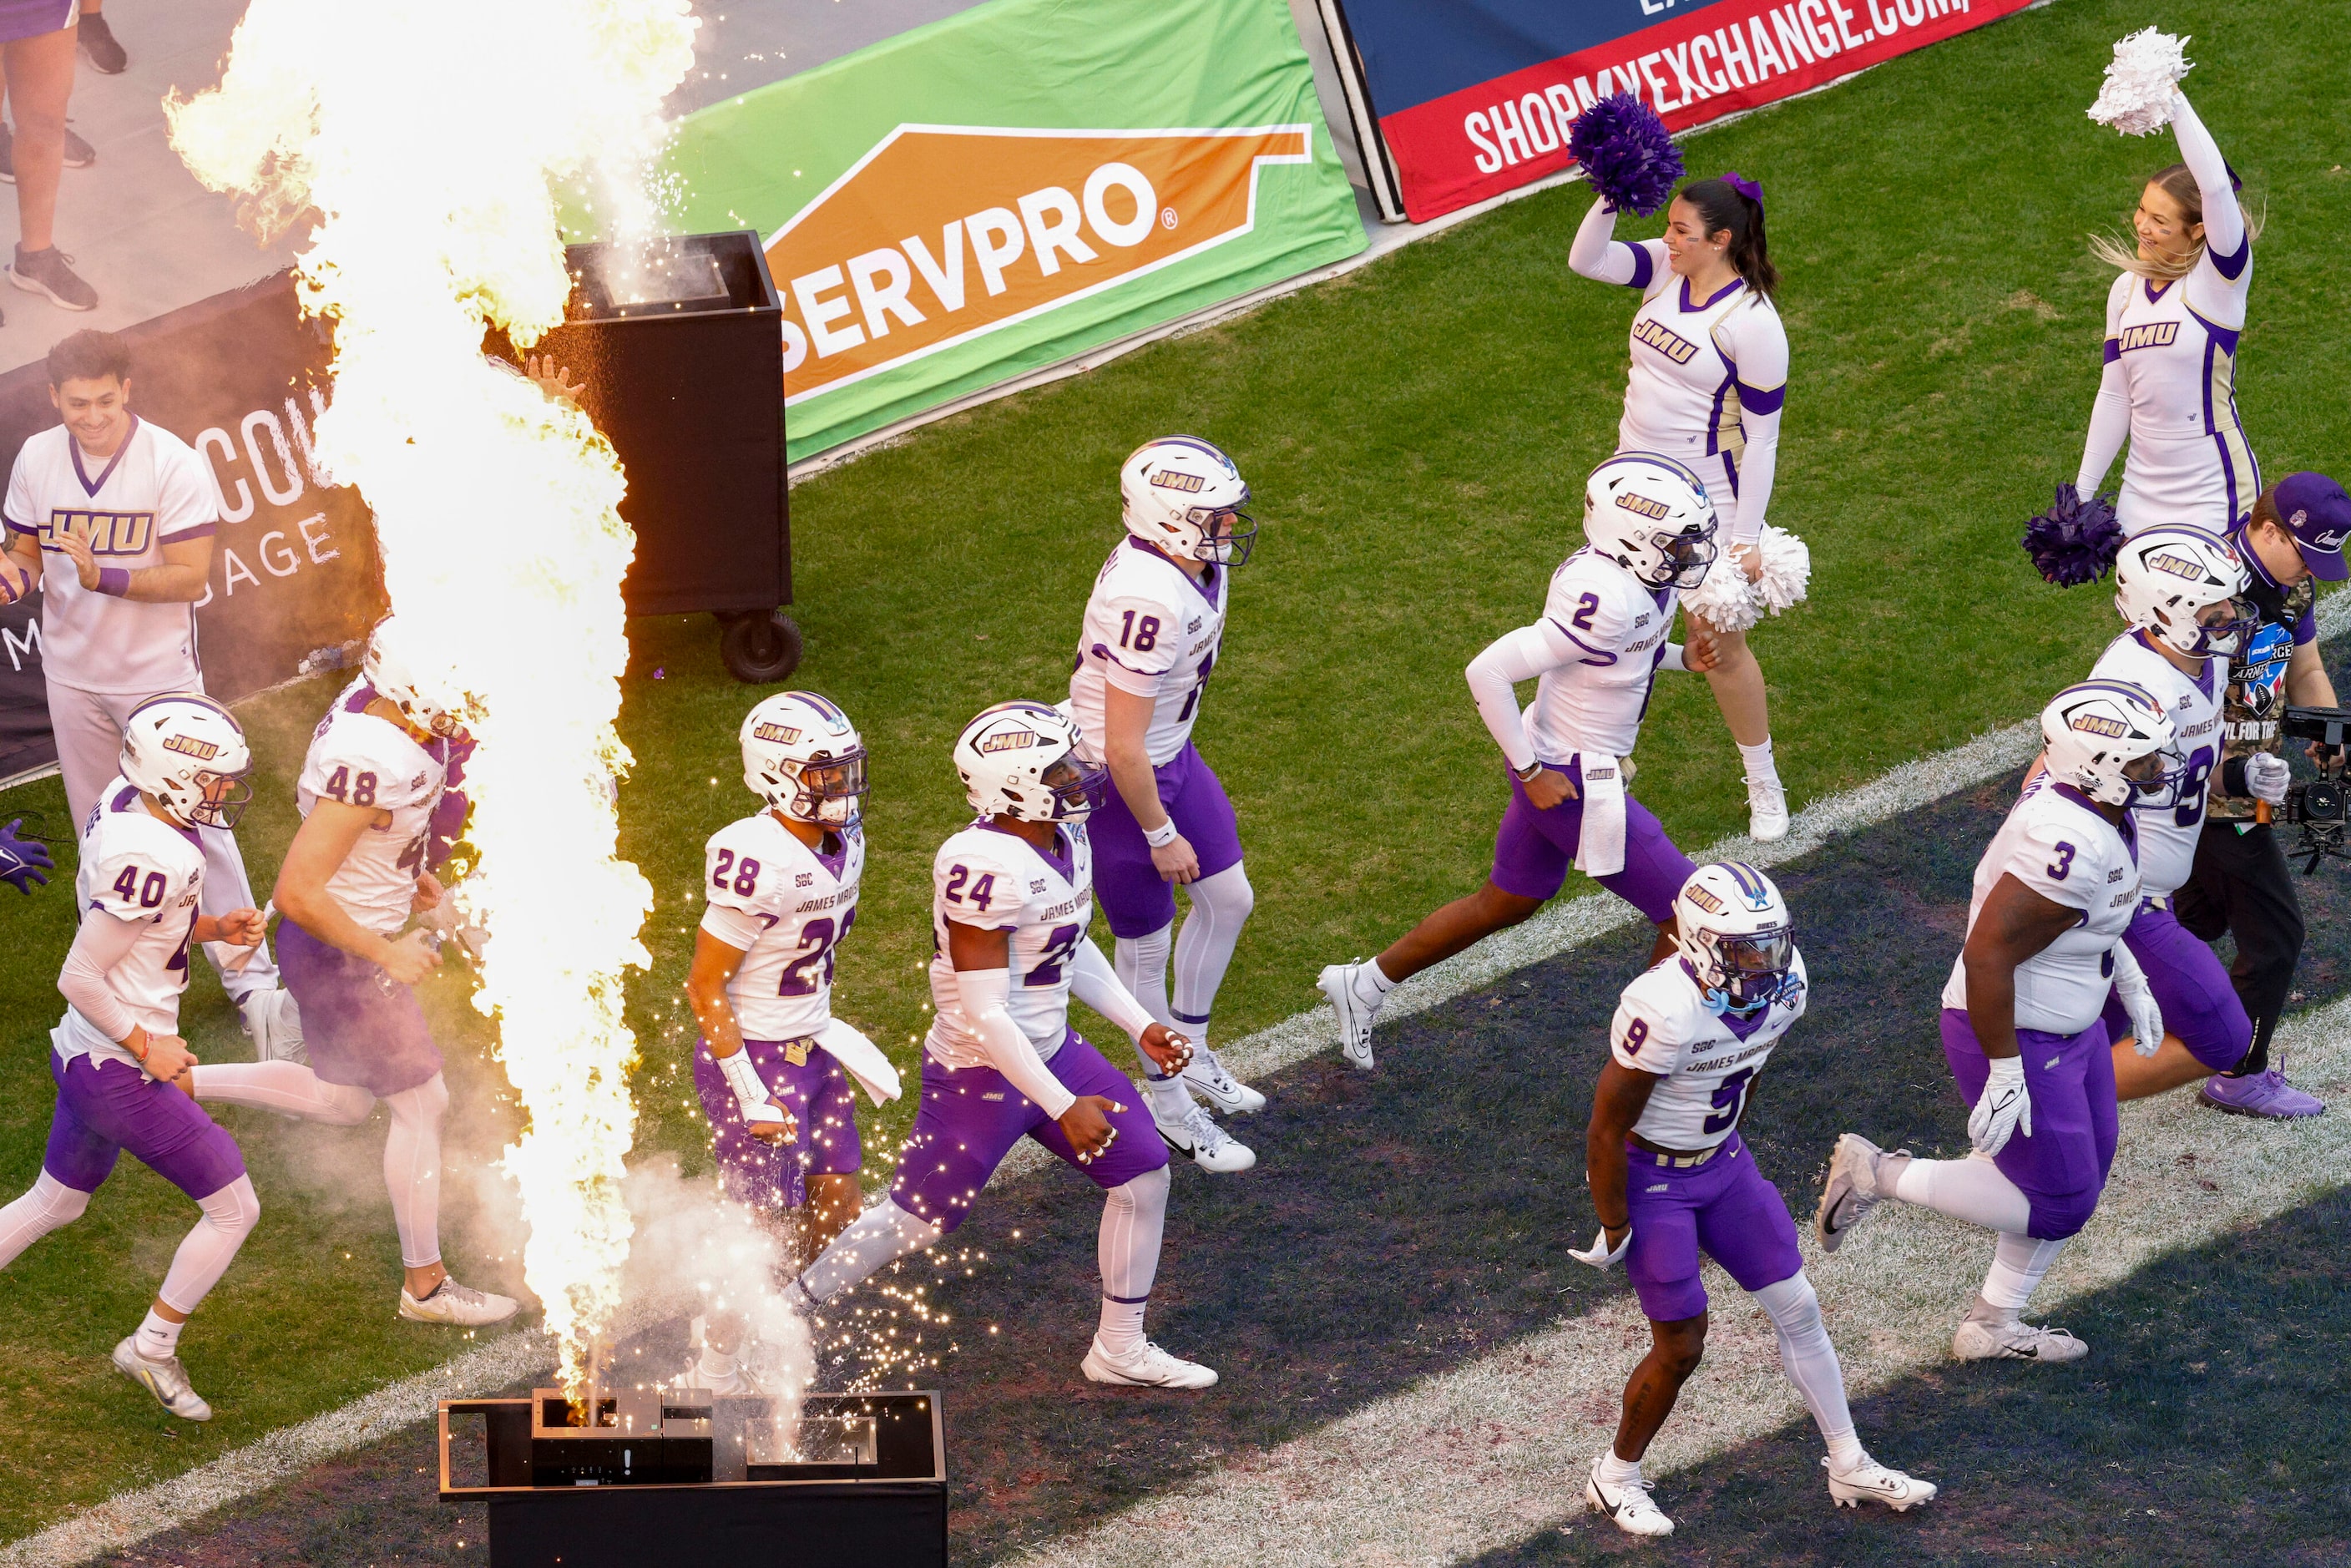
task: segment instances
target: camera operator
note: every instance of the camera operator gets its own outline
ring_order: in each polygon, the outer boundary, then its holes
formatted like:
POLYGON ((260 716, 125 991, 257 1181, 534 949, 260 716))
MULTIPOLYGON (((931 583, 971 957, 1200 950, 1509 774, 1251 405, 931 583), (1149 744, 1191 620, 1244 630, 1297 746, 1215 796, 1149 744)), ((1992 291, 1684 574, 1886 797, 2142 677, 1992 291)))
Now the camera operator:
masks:
POLYGON ((2231 980, 2252 1023, 2252 1047, 2235 1068, 2208 1078, 2199 1096, 2208 1105, 2234 1113, 2279 1119, 2322 1113, 2324 1103, 2289 1085, 2269 1060, 2270 1041, 2289 994, 2305 930, 2294 878, 2269 818, 2286 800, 2290 773, 2280 721, 2286 706, 2334 707, 2337 699, 2318 652, 2314 608, 2316 581, 2351 578, 2341 547, 2351 531, 2351 497, 2326 476, 2305 472, 2290 476, 2260 494, 2247 520, 2229 536, 2249 569, 2247 597, 2262 621, 2232 668, 2223 710, 2225 739, 2189 880, 2176 894, 2175 911, 2182 927, 2208 942, 2231 932, 2238 948, 2231 980))

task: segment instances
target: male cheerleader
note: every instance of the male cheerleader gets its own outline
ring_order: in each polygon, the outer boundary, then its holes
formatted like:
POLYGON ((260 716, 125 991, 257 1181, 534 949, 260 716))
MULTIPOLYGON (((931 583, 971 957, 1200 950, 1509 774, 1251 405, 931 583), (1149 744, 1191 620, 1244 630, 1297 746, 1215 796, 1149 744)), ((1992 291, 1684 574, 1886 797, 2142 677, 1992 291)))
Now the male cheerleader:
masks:
POLYGON ((1967 1125, 1974 1152, 1963 1160, 1922 1160, 1846 1133, 1835 1144, 1815 1222, 1823 1249, 1833 1253, 1876 1202, 1892 1197, 1995 1231, 1995 1259, 1951 1345, 1955 1358, 2065 1362, 2086 1356, 2089 1347, 2066 1331, 2024 1323, 2020 1315, 2058 1253, 2095 1211, 2118 1138, 2114 1066, 2103 1012, 2110 991, 2118 992, 2138 1039, 2161 1040, 2164 1026, 2147 977, 2123 939, 2140 906, 2137 841, 2131 807, 2141 799, 2175 799, 2186 774, 2168 716, 2147 692, 2122 681, 2093 680, 2061 690, 2041 714, 2046 771, 2026 788, 1977 866, 1966 942, 1944 990, 1941 1030, 1946 1059, 1971 1113, 1967 1125))
POLYGON ((1248 1170, 1255 1154, 1225 1133, 1191 1097, 1187 1084, 1226 1113, 1258 1111, 1265 1096, 1228 1073, 1207 1042, 1212 1005, 1253 904, 1232 805, 1190 737, 1224 632, 1231 570, 1249 558, 1256 529, 1242 507, 1250 493, 1229 457, 1216 447, 1186 435, 1147 442, 1121 466, 1122 516, 1127 532, 1102 568, 1086 607, 1070 691, 1084 758, 1106 765, 1113 788, 1088 826, 1097 856, 1097 894, 1114 937, 1117 976, 1155 1018, 1196 1041, 1191 1063, 1180 1076, 1163 1075, 1146 1061, 1144 1093, 1169 1147, 1213 1174, 1248 1170), (1185 885, 1191 909, 1178 935, 1173 885, 1185 885), (1166 974, 1172 946, 1175 972, 1172 1009, 1166 974))
POLYGON ((797 1281, 791 1293, 807 1313, 900 1257, 932 1247, 959 1227, 998 1165, 1024 1134, 1085 1174, 1106 1193, 1097 1249, 1104 1292, 1096 1333, 1081 1365, 1088 1379, 1110 1385, 1204 1388, 1217 1381, 1214 1370, 1174 1356, 1145 1338, 1142 1321, 1159 1260, 1169 1184, 1168 1152, 1146 1113, 1129 1105, 1133 1084, 1067 1023, 1072 994, 1126 1032, 1162 1073, 1180 1073, 1190 1059, 1190 1042, 1157 1021, 1130 995, 1087 934, 1092 913, 1092 850, 1085 821, 1107 779, 1077 752, 1078 728, 1063 713, 1033 702, 1009 702, 987 709, 964 728, 953 756, 977 819, 948 839, 935 857, 935 955, 929 969, 935 1010, 924 1061, 921 1105, 887 1200, 857 1218, 797 1281))
POLYGON ((1782 1363, 1827 1441, 1828 1490, 1840 1508, 1874 1499, 1901 1511, 1933 1499, 1938 1488, 1876 1462, 1860 1445, 1817 1296, 1802 1270, 1794 1227, 1781 1194, 1759 1171, 1738 1130, 1757 1075, 1807 1004, 1806 975, 1783 897, 1767 876, 1742 863, 1698 866, 1675 899, 1678 952, 1628 985, 1611 1025, 1612 1060, 1602 1070, 1587 1133, 1587 1175, 1604 1230, 1590 1250, 1571 1255, 1601 1270, 1623 1259, 1652 1330, 1653 1346, 1627 1384, 1615 1441, 1593 1463, 1586 1502, 1633 1535, 1667 1536, 1674 1524, 1655 1504, 1640 1460, 1703 1355, 1708 1298, 1698 1275, 1702 1250, 1762 1304, 1776 1328, 1782 1363))
POLYGON ((196 1057, 176 1033, 191 944, 214 942, 250 951, 260 944, 264 917, 253 907, 199 914, 208 862, 197 829, 232 830, 250 796, 251 755, 238 723, 223 707, 196 694, 154 697, 127 713, 118 775, 104 788, 84 828, 75 896, 82 917, 57 984, 70 1006, 52 1037, 57 1102, 41 1171, 30 1191, 0 1210, 0 1268, 42 1236, 78 1218, 125 1149, 195 1200, 203 1216, 180 1246, 144 1322, 113 1349, 112 1363, 183 1420, 208 1421, 212 1407, 194 1392, 176 1351, 183 1324, 225 1270, 258 1218, 259 1204, 235 1142, 184 1092, 196 1057))
MULTIPOLYGON (((854 923, 865 852, 861 806, 867 790, 867 752, 841 710, 814 693, 783 692, 761 700, 739 729, 746 783, 768 809, 724 827, 707 841, 703 891, 706 901, 686 988, 703 1031, 693 1058, 695 1084, 713 1131, 716 1159, 729 1197, 774 1220, 800 1216, 791 1256, 798 1264, 811 1259, 860 1212, 862 1151, 852 1079, 864 1082, 878 1103, 898 1094, 897 1074, 872 1041, 830 1011, 837 950, 854 923)), ((695 1385, 719 1393, 748 1392, 751 1385, 738 1360, 744 1324, 738 1313, 719 1312, 705 1322, 695 1385)))
POLYGON ((439 1053, 411 988, 440 963, 431 933, 402 928, 442 901, 443 887, 424 864, 434 817, 444 793, 450 745, 464 733, 418 639, 392 617, 374 628, 360 677, 343 691, 316 728, 296 790, 303 821, 286 853, 275 888, 284 972, 305 1018, 308 1065, 282 1061, 202 1067, 193 1076, 198 1100, 253 1106, 344 1126, 363 1123, 380 1101, 390 1114, 382 1166, 404 1263, 398 1314, 412 1321, 475 1327, 504 1321, 518 1309, 515 1299, 467 1287, 450 1276, 442 1260, 438 1231, 443 1123, 449 1102, 439 1053))
MULTIPOLYGON (((186 442, 132 413, 129 346, 114 334, 88 330, 63 339, 47 357, 50 398, 64 423, 27 438, 16 459, 5 500, 7 548, 0 557, 0 604, 41 590, 42 669, 62 779, 73 821, 83 824, 114 774, 129 712, 152 696, 203 691, 193 605, 205 597, 222 501, 211 469, 186 442)), ((298 1055, 302 1029, 266 943, 255 950, 215 942, 205 948, 262 1059, 298 1055)), ((206 824, 197 830, 208 867, 203 884, 206 913, 219 915, 256 903, 235 837, 225 829, 206 824)))
POLYGON ((1328 966, 1317 983, 1337 1009, 1343 1053, 1360 1069, 1373 1068, 1372 1025, 1388 992, 1405 978, 1535 913, 1561 890, 1571 863, 1634 904, 1660 929, 1653 961, 1670 950, 1674 896, 1695 867, 1667 839, 1657 819, 1626 792, 1623 760, 1635 745, 1657 668, 1704 669, 1706 655, 1667 642, 1679 594, 1702 583, 1716 557, 1717 516, 1699 478, 1674 458, 1620 453, 1595 468, 1585 486, 1583 527, 1587 542, 1553 572, 1542 619, 1493 642, 1467 669, 1479 713, 1511 771, 1511 800, 1498 832, 1492 869, 1483 889, 1437 910, 1372 961, 1328 966), (1522 716, 1513 686, 1531 678, 1538 682, 1535 700, 1522 716))

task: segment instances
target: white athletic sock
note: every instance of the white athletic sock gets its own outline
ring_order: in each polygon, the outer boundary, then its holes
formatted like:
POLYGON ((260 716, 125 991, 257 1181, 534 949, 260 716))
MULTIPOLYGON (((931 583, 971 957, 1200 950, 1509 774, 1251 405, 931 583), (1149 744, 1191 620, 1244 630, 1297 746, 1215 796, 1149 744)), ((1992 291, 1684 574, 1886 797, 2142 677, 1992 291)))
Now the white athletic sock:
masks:
POLYGON ((1114 1359, 1126 1359, 1138 1353, 1145 1343, 1143 1323, 1146 1302, 1143 1301, 1125 1301, 1105 1297, 1102 1300, 1096 1340, 1105 1354, 1114 1359))
POLYGON ((1147 1074, 1142 1085, 1157 1120, 1171 1124, 1182 1121, 1188 1113, 1195 1103, 1180 1074, 1158 1075, 1147 1074))
POLYGON ((865 1210, 840 1233, 796 1281, 812 1302, 820 1305, 835 1294, 858 1284, 892 1261, 936 1244, 945 1233, 938 1228, 910 1214, 887 1200, 865 1210))
POLYGON ((1802 1272, 1754 1292, 1774 1324, 1784 1371, 1802 1396, 1827 1444, 1832 1467, 1841 1472, 1851 1469, 1864 1456, 1851 1416, 1839 1360, 1826 1332, 1817 1295, 1805 1274, 1802 1272))
POLYGON ((1357 966, 1352 983, 1358 998, 1369 1006, 1376 1008, 1387 993, 1400 982, 1387 977, 1375 958, 1357 966))
POLYGON ((260 1206, 249 1176, 244 1176, 199 1201, 204 1215, 180 1245, 157 1296, 165 1304, 184 1314, 193 1312, 225 1272, 259 1217, 260 1206))
POLYGON ((1641 1459, 1623 1459, 1615 1454, 1612 1444, 1601 1458, 1597 1472, 1599 1479, 1606 1486, 1620 1490, 1627 1485, 1639 1482, 1641 1479, 1641 1459))
POLYGON ((1175 943, 1172 1007, 1177 1030, 1204 1044, 1215 998, 1228 968, 1241 932, 1254 907, 1254 894, 1241 862, 1187 885, 1190 908, 1175 943))
MULTIPOLYGON (((1119 979, 1153 1019, 1171 1030, 1181 1031, 1169 1008, 1166 971, 1176 931, 1172 920, 1168 925, 1137 938, 1115 938, 1113 964, 1119 979)), ((1162 1077, 1158 1065, 1141 1051, 1139 1044, 1134 1048, 1145 1080, 1155 1081, 1162 1077)))
POLYGON ((78 1218, 87 1207, 89 1195, 67 1186, 42 1169, 31 1189, 0 1209, 0 1268, 5 1268, 41 1237, 78 1218))
POLYGON ((424 1083, 384 1098, 391 1118, 382 1162, 405 1267, 421 1269, 441 1260, 436 1220, 441 1177, 441 1130, 449 1098, 444 1077, 438 1071, 424 1083))
POLYGON ((368 1091, 354 1085, 329 1084, 319 1079, 310 1067, 287 1061, 197 1065, 193 1071, 196 1097, 200 1103, 234 1104, 263 1109, 339 1125, 355 1125, 366 1120, 376 1102, 368 1091))
POLYGON ((163 1319, 152 1305, 134 1336, 134 1347, 139 1354, 149 1361, 160 1362, 174 1357, 183 1324, 163 1319))
POLYGON ((1973 1154, 1958 1161, 1912 1158, 1896 1179, 1893 1197, 1995 1231, 2022 1233, 2030 1225, 2030 1199, 1987 1158, 1973 1154))
POLYGON ((2017 1322, 2024 1307, 2065 1244, 2065 1239, 2038 1240, 2022 1234, 2002 1233, 1996 1242, 1994 1258, 1980 1292, 1980 1301, 2000 1315, 1996 1321, 2006 1326, 2017 1322))
POLYGON ((1747 778, 1757 783, 1778 784, 1780 780, 1776 769, 1772 743, 1768 737, 1759 746, 1738 745, 1742 758, 1747 778))

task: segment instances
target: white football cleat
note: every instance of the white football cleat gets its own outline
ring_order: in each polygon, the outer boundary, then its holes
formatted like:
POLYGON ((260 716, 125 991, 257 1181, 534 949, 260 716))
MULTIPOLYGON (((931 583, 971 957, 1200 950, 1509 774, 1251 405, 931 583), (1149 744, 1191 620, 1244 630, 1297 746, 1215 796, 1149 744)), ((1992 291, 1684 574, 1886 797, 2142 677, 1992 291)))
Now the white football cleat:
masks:
POLYGON ((211 1406, 193 1391, 182 1363, 176 1356, 155 1362, 138 1354, 134 1334, 120 1341, 111 1354, 112 1364, 126 1375, 148 1388, 169 1413, 180 1418, 198 1422, 209 1421, 213 1414, 211 1406))
MULTIPOLYGON (((1823 1253, 1836 1252, 1844 1237, 1876 1203, 1893 1195, 1877 1185, 1877 1169, 1886 1153, 1858 1134, 1842 1134, 1834 1149, 1823 1194, 1815 1214, 1816 1234, 1823 1253)), ((1897 1150, 1895 1155, 1907 1156, 1907 1151, 1897 1150)))
POLYGON ((463 1326, 483 1326, 506 1321, 516 1313, 520 1304, 512 1298, 464 1286, 452 1277, 444 1277, 440 1285, 421 1301, 412 1295, 403 1285, 397 1315, 410 1321, 463 1326))
POLYGON ((1082 1363, 1083 1375, 1092 1381, 1113 1385, 1201 1389, 1217 1384, 1219 1375, 1206 1365, 1180 1359, 1146 1339, 1132 1356, 1113 1359, 1103 1349, 1097 1335, 1082 1363))
POLYGON ((1342 1038, 1342 1051, 1346 1060, 1358 1068, 1368 1071, 1375 1066, 1371 1040, 1373 1025, 1380 1004, 1366 1004, 1356 992, 1353 981, 1364 962, 1358 961, 1351 964, 1328 966, 1322 971, 1316 985, 1332 1002, 1337 1014, 1342 1038))
POLYGON ((1790 831, 1791 818, 1783 786, 1776 779, 1760 780, 1750 777, 1746 779, 1750 812, 1750 837, 1757 842, 1772 842, 1785 838, 1790 831))
POLYGON ((1204 1107, 1186 1100, 1186 1108, 1181 1119, 1172 1123, 1163 1117, 1156 1104, 1152 1107, 1155 1126, 1172 1153, 1190 1159, 1209 1174, 1235 1174, 1249 1170, 1257 1163, 1254 1151, 1235 1140, 1211 1118, 1204 1107))
POLYGON ((1267 1102, 1265 1094, 1234 1078, 1211 1050, 1204 1045, 1196 1047, 1192 1060, 1181 1074, 1186 1084, 1207 1099, 1218 1110, 1227 1113, 1248 1113, 1261 1110, 1267 1102))
POLYGON ((1858 1508, 1865 1500, 1881 1502, 1898 1512, 1930 1501, 1938 1492, 1938 1486, 1882 1465, 1865 1454, 1852 1469, 1840 1475, 1825 1456, 1821 1462, 1828 1470, 1829 1490, 1836 1506, 1858 1508))
POLYGON ((1997 1326, 1971 1318, 1961 1322, 1952 1343, 1952 1355, 1962 1361, 1991 1359, 2021 1359, 2052 1363, 2071 1363, 2089 1354, 2088 1345, 2065 1330, 2022 1323, 1997 1326))
POLYGON ((1599 1476, 1600 1459, 1595 1458, 1587 1481, 1586 1500, 1591 1511, 1606 1515, 1620 1530, 1639 1537, 1664 1537, 1673 1534, 1673 1522, 1654 1503, 1648 1480, 1635 1480, 1617 1489, 1604 1486, 1599 1476))
POLYGON ((289 989, 275 988, 250 993, 238 1006, 244 1030, 254 1042, 258 1061, 284 1061, 301 1064, 308 1063, 307 1048, 298 1007, 289 989))

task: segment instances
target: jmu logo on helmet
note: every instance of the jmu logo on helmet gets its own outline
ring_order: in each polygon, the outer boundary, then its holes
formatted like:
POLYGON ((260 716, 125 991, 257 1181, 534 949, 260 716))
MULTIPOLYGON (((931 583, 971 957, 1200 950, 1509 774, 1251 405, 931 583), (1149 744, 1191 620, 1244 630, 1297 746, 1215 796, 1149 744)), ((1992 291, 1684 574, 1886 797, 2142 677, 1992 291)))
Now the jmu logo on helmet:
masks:
POLYGON ((2119 720, 2097 713, 2085 711, 2074 714, 2069 721, 2070 727, 2075 730, 2096 734, 2111 738, 2120 738, 2129 734, 2129 727, 2119 720))
POLYGON ((165 737, 162 744, 163 749, 189 756, 200 760, 208 761, 217 757, 221 748, 216 745, 194 737, 181 735, 173 735, 165 737))
POLYGON ((1683 895, 1691 903, 1708 914, 1717 915, 1723 913, 1726 907, 1720 899, 1703 885, 1687 887, 1683 895))
POLYGON ((1628 492, 1619 492, 1614 498, 1615 505, 1654 520, 1662 520, 1670 515, 1671 508, 1667 503, 1628 492))
POLYGON ((2191 580, 2200 579, 2206 575, 2202 566, 2195 560, 2166 551, 2159 551, 2147 558, 2147 565, 2153 570, 2191 580))
POLYGON ((984 756, 1009 750, 1026 748, 1037 744, 1038 737, 1033 731, 1026 729, 1001 731, 985 737, 977 744, 977 750, 984 756))
POLYGON ((803 733, 800 729, 770 722, 762 722, 754 727, 754 737, 760 741, 782 745, 789 745, 797 742, 803 733))
POLYGON ((1162 487, 1186 493, 1198 493, 1204 486, 1206 482, 1203 476, 1163 469, 1152 475, 1151 484, 1155 487, 1162 487))

